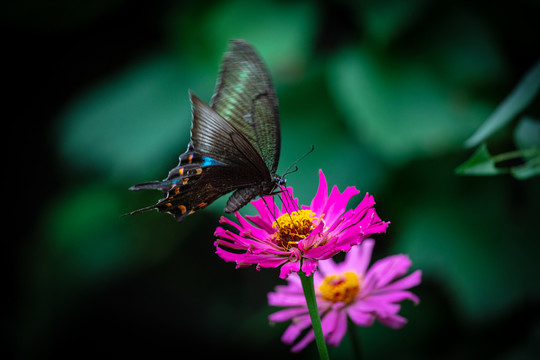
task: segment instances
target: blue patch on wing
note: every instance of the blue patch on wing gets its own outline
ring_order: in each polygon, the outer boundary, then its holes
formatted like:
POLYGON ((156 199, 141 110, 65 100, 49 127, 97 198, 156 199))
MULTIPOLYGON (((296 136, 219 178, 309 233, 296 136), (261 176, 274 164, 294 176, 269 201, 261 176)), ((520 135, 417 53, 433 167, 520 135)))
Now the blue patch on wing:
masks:
POLYGON ((227 165, 223 163, 212 158, 203 156, 202 159, 201 167, 203 167, 215 165, 227 165))

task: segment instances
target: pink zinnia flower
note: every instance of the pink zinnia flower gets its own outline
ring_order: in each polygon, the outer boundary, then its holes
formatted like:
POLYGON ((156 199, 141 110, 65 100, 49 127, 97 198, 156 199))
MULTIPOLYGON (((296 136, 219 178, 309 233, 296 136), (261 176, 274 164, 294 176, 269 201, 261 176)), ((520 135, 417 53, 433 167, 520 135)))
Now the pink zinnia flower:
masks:
MULTIPOLYGON (((375 318, 385 325, 395 329, 403 327, 407 320, 398 314, 400 307, 399 302, 408 299, 416 304, 420 301, 418 297, 406 289, 416 286, 421 283, 421 271, 418 270, 396 281, 396 279, 406 274, 412 263, 407 255, 393 255, 377 261, 368 269, 374 243, 373 239, 366 239, 362 244, 351 249, 344 262, 337 264, 331 259, 320 261, 318 271, 314 273, 314 283, 323 332, 326 341, 329 345, 338 346, 347 331, 347 316, 354 324, 365 327, 373 325, 375 318)), ((282 341, 292 345, 307 329, 307 334, 291 348, 294 353, 301 350, 314 340, 314 334, 299 276, 294 274, 287 278, 288 285, 276 286, 275 291, 268 294, 269 305, 287 307, 270 315, 269 318, 272 322, 293 321, 282 336, 282 341)))
POLYGON ((347 252, 355 245, 359 245, 365 238, 375 233, 385 232, 389 223, 381 220, 373 207, 375 203, 373 197, 367 194, 356 208, 346 210, 348 201, 360 192, 354 187, 349 187, 341 194, 335 185, 328 196, 326 179, 321 169, 318 190, 310 206, 298 207, 298 199, 293 199, 292 188, 283 189, 282 197, 283 205, 281 211, 274 202, 273 195, 252 202, 260 215, 244 217, 236 212, 237 223, 222 216, 220 223, 228 224, 237 229, 238 234, 220 227, 216 229, 216 253, 226 261, 236 261, 237 268, 255 264, 258 270, 262 267, 273 268, 281 266, 280 278, 286 278, 291 272, 304 271, 308 276, 315 271, 318 261, 328 259, 342 251, 347 252))

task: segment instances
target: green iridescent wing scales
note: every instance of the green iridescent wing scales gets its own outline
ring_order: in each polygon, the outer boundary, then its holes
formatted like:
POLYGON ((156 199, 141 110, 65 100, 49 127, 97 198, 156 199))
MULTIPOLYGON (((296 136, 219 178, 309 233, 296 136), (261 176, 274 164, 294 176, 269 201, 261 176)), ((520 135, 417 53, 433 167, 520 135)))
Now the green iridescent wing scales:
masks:
POLYGON ((232 40, 230 44, 230 50, 226 53, 222 63, 221 72, 210 105, 216 112, 239 131, 251 144, 265 163, 269 171, 273 174, 277 169, 280 154, 281 136, 277 98, 267 70, 259 56, 249 44, 242 40, 232 40))

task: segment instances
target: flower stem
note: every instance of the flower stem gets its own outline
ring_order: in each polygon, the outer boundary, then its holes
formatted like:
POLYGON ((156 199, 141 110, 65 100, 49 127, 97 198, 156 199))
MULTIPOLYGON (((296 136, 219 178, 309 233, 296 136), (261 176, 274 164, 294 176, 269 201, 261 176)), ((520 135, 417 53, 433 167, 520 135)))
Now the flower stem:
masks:
POLYGON ((320 358, 324 360, 329 360, 329 356, 323 334, 320 317, 317 305, 316 299, 313 279, 313 275, 308 277, 303 271, 299 271, 298 273, 300 277, 304 294, 308 308, 315 336, 315 338, 320 358))
POLYGON ((358 360, 362 360, 363 358, 359 336, 358 337, 357 325, 353 322, 352 322, 349 317, 348 322, 349 322, 348 327, 349 331, 349 335, 354 356, 354 359, 358 360))

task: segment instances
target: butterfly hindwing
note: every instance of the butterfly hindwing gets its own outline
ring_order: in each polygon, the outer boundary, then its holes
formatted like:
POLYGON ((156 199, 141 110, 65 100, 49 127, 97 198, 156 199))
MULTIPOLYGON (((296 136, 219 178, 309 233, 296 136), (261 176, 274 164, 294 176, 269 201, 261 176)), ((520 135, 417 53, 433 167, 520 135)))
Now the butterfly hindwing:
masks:
POLYGON ((181 186, 173 187, 167 192, 166 196, 155 205, 159 212, 166 212, 172 214, 177 221, 181 221, 187 216, 192 214, 198 210, 202 209, 209 205, 216 200, 230 191, 222 187, 214 186, 212 179, 228 173, 223 167, 217 166, 202 167, 202 173, 196 177, 189 178, 187 182, 181 186))
POLYGON ((161 190, 165 195, 157 204, 132 212, 131 214, 152 209, 172 214, 177 221, 181 221, 187 216, 209 205, 220 197, 239 187, 239 182, 244 181, 245 169, 237 166, 226 165, 214 159, 202 156, 193 150, 190 144, 187 151, 181 155, 179 165, 171 170, 168 177, 162 181, 145 183, 133 186, 130 190, 154 189, 161 190))

